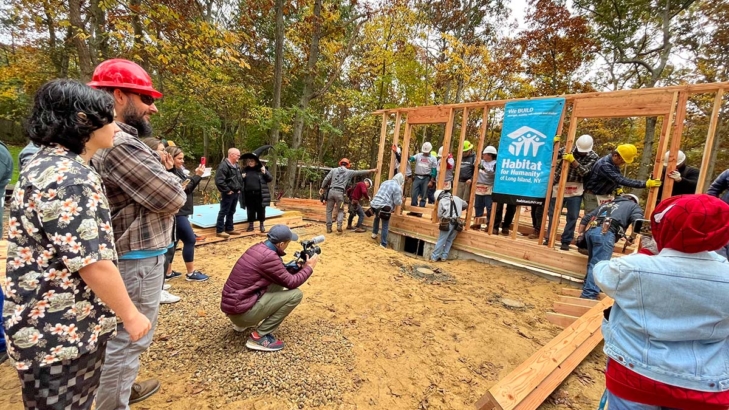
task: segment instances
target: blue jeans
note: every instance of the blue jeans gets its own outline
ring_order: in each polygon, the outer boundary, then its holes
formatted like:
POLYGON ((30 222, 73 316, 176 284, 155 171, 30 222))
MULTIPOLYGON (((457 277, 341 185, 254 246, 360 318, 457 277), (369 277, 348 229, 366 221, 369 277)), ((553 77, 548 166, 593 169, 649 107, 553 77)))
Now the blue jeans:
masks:
POLYGON ((482 217, 484 214, 484 209, 486 209, 486 219, 489 220, 492 206, 492 195, 475 195, 475 217, 482 217))
POLYGON ((358 218, 356 227, 361 228, 365 217, 365 213, 363 208, 361 205, 357 205, 356 210, 355 212, 349 212, 348 222, 348 226, 352 226, 353 219, 356 214, 358 218))
POLYGON ((435 187, 428 187, 427 192, 428 204, 434 204, 435 202, 435 197, 434 195, 436 190, 435 187))
POLYGON ((626 400, 614 395, 609 390, 607 391, 608 405, 610 410, 679 410, 674 408, 658 406, 642 404, 626 400))
POLYGON ((581 298, 590 299, 597 299, 601 289, 594 283, 593 271, 594 267, 598 262, 610 260, 612 256, 615 243, 615 235, 611 230, 603 235, 600 225, 588 230, 585 235, 588 252, 588 261, 587 272, 584 283, 581 298))
POLYGON ((217 219, 216 228, 216 233, 220 233, 224 231, 234 231, 233 218, 236 208, 236 204, 238 201, 238 193, 234 192, 232 194, 222 193, 221 191, 221 197, 220 208, 217 219))
POLYGON ((427 195, 428 185, 430 178, 426 177, 414 176, 413 183, 411 191, 411 206, 418 206, 418 197, 420 197, 419 206, 425 208, 427 195))
MULTIPOLYGON (((566 225, 561 238, 561 244, 571 244, 574 239, 574 233, 579 215, 582 200, 582 196, 576 196, 574 197, 568 197, 564 198, 562 208, 567 207, 566 225)), ((556 198, 552 198, 550 202, 548 213, 549 217, 549 223, 547 232, 551 232, 552 226, 552 218, 556 204, 556 198)), ((558 213, 556 220, 559 220, 560 215, 558 213)))
POLYGON ((458 233, 458 232, 455 228, 456 224, 450 223, 448 231, 439 231, 439 236, 435 245, 435 247, 431 255, 431 260, 435 261, 438 259, 447 260, 449 251, 450 251, 452 244, 458 233))
MULTIPOLYGON (((385 247, 387 246, 387 239, 389 228, 389 219, 387 220, 382 220, 381 245, 385 247)), ((372 234, 377 235, 379 230, 380 223, 379 212, 378 208, 375 212, 375 217, 373 223, 373 227, 372 234)))

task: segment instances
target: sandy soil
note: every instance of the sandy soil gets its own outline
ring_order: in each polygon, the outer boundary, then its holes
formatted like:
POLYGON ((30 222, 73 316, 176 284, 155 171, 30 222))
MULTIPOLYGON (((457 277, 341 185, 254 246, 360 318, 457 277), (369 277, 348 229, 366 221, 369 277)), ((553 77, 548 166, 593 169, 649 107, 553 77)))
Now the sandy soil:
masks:
MULTIPOLYGON (((232 265, 245 249, 263 237, 242 239, 197 248, 198 267, 212 277, 207 283, 190 283, 176 278, 170 291, 184 298, 179 304, 163 305, 153 347, 144 356, 140 378, 158 377, 164 384, 160 392, 132 409, 290 409, 315 407, 333 409, 471 409, 485 391, 561 331, 545 320, 544 314, 555 300, 561 285, 522 271, 470 261, 451 261, 435 265, 444 271, 440 282, 416 278, 410 274, 413 265, 425 265, 426 261, 390 250, 383 250, 365 234, 346 233, 342 236, 330 235, 322 247, 322 259, 309 281, 301 287, 305 295, 302 303, 283 324, 277 334, 288 346, 279 353, 248 352, 244 346, 247 334, 236 333, 219 309, 220 292, 232 265), (510 310, 500 302, 505 297, 525 303, 525 309, 510 310)), ((604 357, 599 346, 541 408, 595 409, 604 388, 604 357)), ((0 409, 17 410, 23 409, 16 372, 6 363, 0 367, 0 409)), ((323 225, 316 224, 297 230, 303 239, 323 233, 323 225)), ((179 253, 174 267, 183 270, 179 253)))

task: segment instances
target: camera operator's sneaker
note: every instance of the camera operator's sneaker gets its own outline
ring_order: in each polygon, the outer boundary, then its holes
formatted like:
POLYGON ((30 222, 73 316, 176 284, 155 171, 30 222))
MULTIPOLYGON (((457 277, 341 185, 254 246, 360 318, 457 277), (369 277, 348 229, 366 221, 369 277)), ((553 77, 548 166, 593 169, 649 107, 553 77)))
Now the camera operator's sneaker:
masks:
POLYGON ((195 270, 191 273, 186 274, 186 281, 190 281, 199 282, 208 281, 209 277, 198 270, 195 270))
POLYGON ((280 340, 273 336, 273 334, 268 334, 263 336, 259 336, 257 332, 253 332, 249 337, 246 343, 246 347, 252 350, 265 351, 267 352, 278 351, 284 348, 284 343, 280 340))

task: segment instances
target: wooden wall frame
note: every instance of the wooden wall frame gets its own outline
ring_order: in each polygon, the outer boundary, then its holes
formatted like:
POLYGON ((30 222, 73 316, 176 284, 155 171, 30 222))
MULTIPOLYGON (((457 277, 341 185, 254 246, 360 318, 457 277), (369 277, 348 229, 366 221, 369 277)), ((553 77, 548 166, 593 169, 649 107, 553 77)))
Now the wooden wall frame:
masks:
MULTIPOLYGON (((697 84, 666 87, 563 95, 567 103, 563 112, 572 107, 567 136, 562 141, 555 143, 555 153, 552 166, 556 165, 557 152, 563 142, 566 153, 570 152, 574 144, 578 122, 583 119, 593 118, 640 117, 662 117, 663 121, 653 165, 652 178, 657 179, 663 175, 663 158, 667 148, 670 153, 666 173, 675 169, 677 153, 680 149, 688 99, 692 94, 707 93, 716 93, 700 171, 697 193, 702 191, 708 177, 707 172, 724 93, 729 87, 729 82, 697 84)), ((472 102, 437 106, 407 107, 374 111, 374 115, 381 115, 383 121, 377 167, 381 169, 385 146, 382 142, 386 133, 386 125, 391 115, 395 114, 395 136, 393 140, 397 143, 401 118, 406 115, 406 128, 402 148, 400 171, 404 173, 407 162, 409 144, 413 125, 446 123, 442 157, 446 159, 450 152, 454 119, 457 110, 462 112, 462 124, 455 162, 453 189, 457 189, 458 179, 462 157, 462 145, 466 137, 469 113, 477 109, 483 109, 483 119, 479 138, 477 155, 478 159, 483 149, 485 134, 488 127, 488 113, 491 108, 503 108, 507 102, 535 99, 554 98, 554 96, 472 102)), ((554 210, 557 215, 561 214, 568 164, 563 162, 554 210)), ((476 177, 473 178, 470 192, 466 229, 470 227, 475 196, 476 177)), ((646 218, 652 214, 657 198, 657 189, 650 189, 645 208, 646 218)), ((441 190, 445 179, 446 161, 442 161, 436 186, 441 190)), ((547 234, 548 246, 553 248, 558 227, 556 222, 547 234)), ((552 193, 551 186, 555 169, 552 170, 545 206, 545 216, 555 217, 547 214, 552 193)), ((670 196, 673 181, 665 177, 663 198, 670 196)), ((539 241, 543 241, 546 218, 542 219, 539 241)), ((495 212, 491 212, 488 234, 491 234, 495 212)), ((564 113, 557 133, 561 135, 564 113)), ((515 217, 515 226, 521 213, 519 208, 515 217)), ((379 178, 374 185, 379 187, 379 178)))

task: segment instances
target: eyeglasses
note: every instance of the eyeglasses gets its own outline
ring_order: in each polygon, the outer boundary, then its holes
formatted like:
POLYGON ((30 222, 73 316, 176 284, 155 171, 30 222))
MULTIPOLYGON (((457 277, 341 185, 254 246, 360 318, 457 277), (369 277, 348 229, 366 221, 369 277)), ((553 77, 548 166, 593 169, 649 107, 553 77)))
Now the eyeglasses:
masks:
POLYGON ((134 94, 138 95, 141 101, 145 104, 150 106, 154 104, 155 103, 155 99, 154 98, 150 96, 145 94, 135 93, 130 92, 130 94, 134 94))

